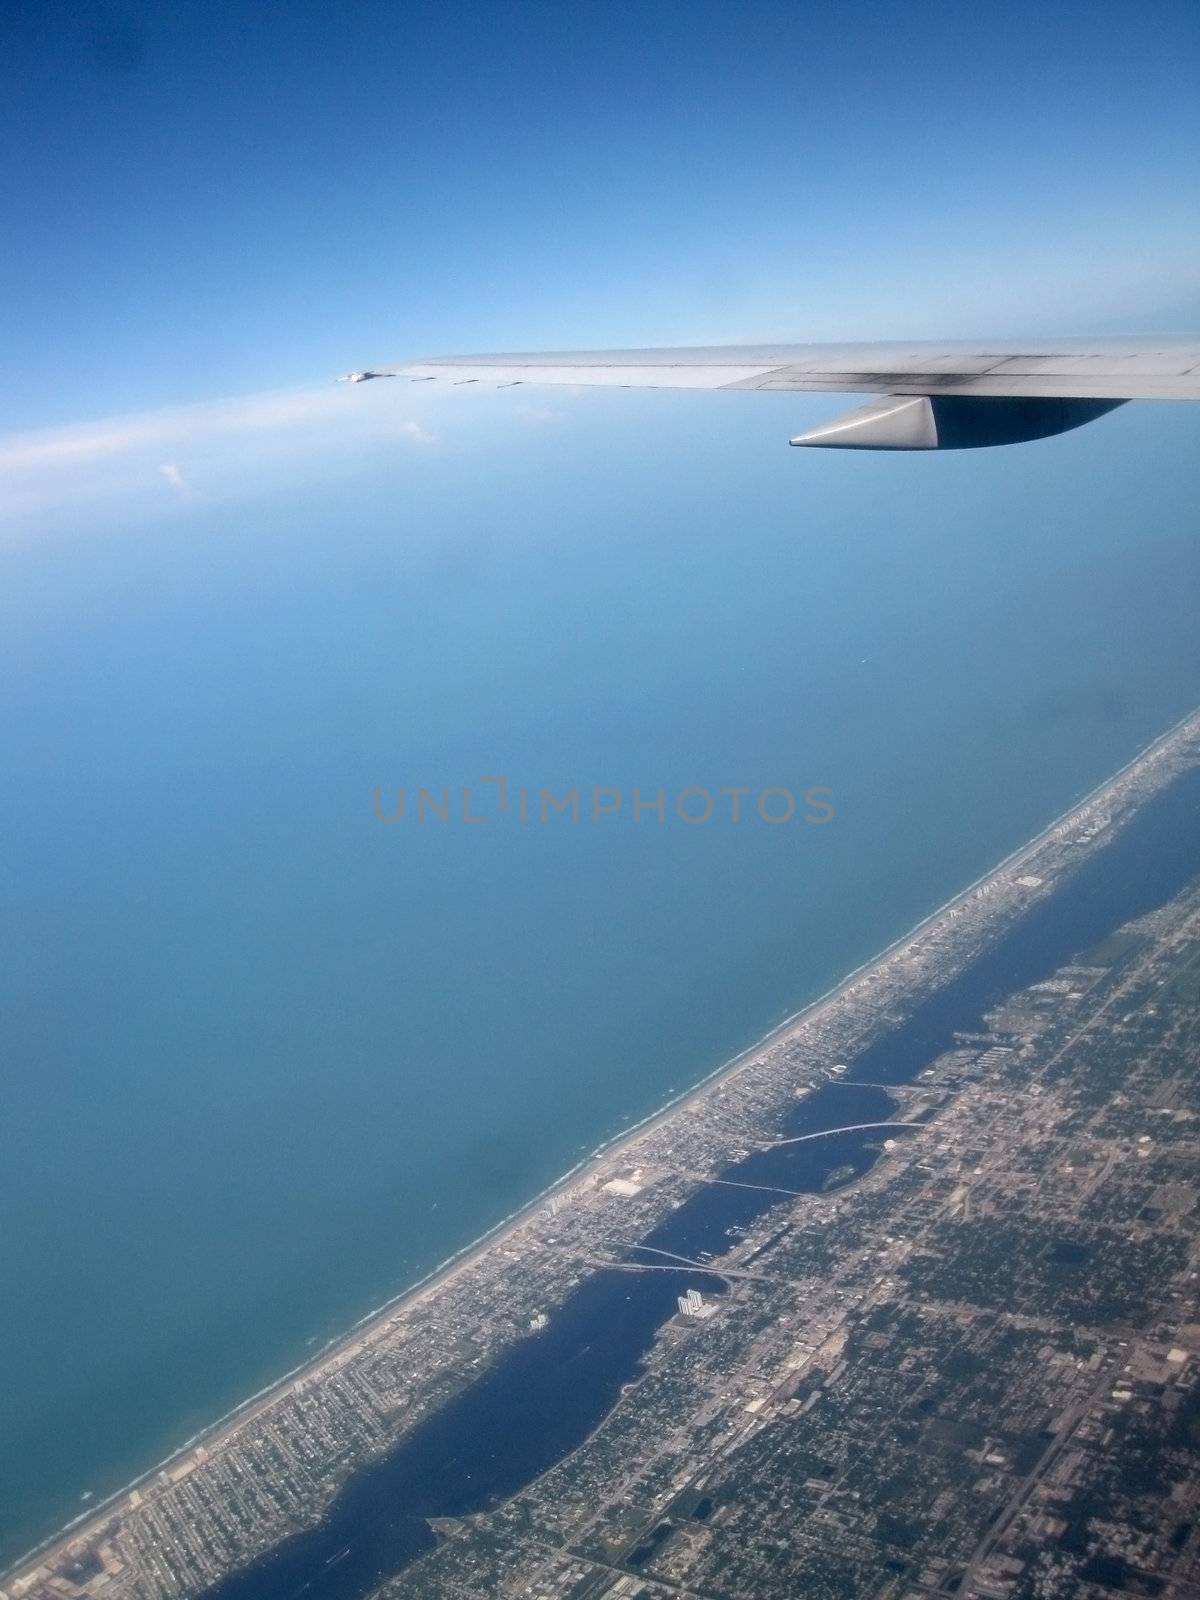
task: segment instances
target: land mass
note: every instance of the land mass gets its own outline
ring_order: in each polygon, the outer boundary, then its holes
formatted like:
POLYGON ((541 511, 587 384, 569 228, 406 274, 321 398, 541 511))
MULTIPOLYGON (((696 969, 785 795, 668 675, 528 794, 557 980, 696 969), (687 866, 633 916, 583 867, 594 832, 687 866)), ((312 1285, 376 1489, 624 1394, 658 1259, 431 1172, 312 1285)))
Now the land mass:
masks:
POLYGON ((357 1600, 366 1595, 711 1596, 1000 1596, 1196 1594, 1200 1328, 1196 1323, 1195 1056, 1200 1021, 1200 898, 1188 881, 1200 865, 1188 827, 1200 749, 1198 712, 963 894, 711 1079, 605 1149, 491 1236, 1 1579, 0 1600, 277 1600, 311 1589, 310 1600, 357 1600), (1138 1465, 1132 1489, 1105 1468, 1113 1438, 1138 1465), (1143 820, 1170 801, 1166 844, 1143 820))

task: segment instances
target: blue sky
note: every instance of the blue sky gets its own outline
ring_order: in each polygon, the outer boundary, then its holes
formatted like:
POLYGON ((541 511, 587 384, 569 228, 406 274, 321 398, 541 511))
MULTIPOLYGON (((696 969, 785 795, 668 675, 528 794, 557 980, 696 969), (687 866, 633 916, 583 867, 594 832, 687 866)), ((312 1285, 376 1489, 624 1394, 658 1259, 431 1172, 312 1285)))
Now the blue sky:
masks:
POLYGON ((7 171, 0 290, 8 369, 0 428, 19 429, 318 381, 351 365, 455 349, 1022 332, 1187 331, 1196 318, 1199 15, 1189 3, 912 4, 393 4, 135 3, 37 4, 6 10, 0 133, 7 171))

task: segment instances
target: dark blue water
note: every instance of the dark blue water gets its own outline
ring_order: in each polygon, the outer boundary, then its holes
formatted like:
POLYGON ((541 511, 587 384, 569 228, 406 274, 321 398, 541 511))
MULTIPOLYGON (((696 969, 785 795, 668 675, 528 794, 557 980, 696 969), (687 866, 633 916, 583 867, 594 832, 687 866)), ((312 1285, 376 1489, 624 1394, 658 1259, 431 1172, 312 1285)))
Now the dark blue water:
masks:
POLYGON ((920 1004, 909 1018, 856 1059, 851 1076, 870 1082, 902 1083, 955 1042, 955 1032, 976 1030, 985 1012, 1008 994, 1032 984, 1103 938, 1107 932, 1165 903, 1200 866, 1200 769, 1189 771, 1147 803, 1132 824, 1102 851, 1090 857, 1052 897, 1034 906, 1014 928, 947 987, 920 1004))
MULTIPOLYGON (((683 1268, 642 1272, 599 1270, 565 1301, 542 1334, 519 1341, 470 1387, 407 1435, 388 1455, 352 1475, 319 1527, 290 1539, 210 1592, 209 1600, 290 1600, 302 1589, 315 1600, 356 1600, 436 1544, 426 1518, 476 1513, 519 1491, 586 1438, 613 1406, 623 1386, 638 1376, 658 1329, 676 1311, 676 1297, 691 1285, 722 1293, 718 1275, 683 1268)), ((1015 989, 1039 980, 1078 952, 1174 895, 1200 866, 1200 775, 1191 770, 1150 801, 1117 839, 1082 865, 1053 897, 1031 909, 1017 928, 854 1063, 854 1077, 900 1083, 953 1043, 954 1031, 978 1028, 984 1009, 1015 989)), ((858 1132, 755 1151, 721 1173, 723 1181, 701 1189, 625 1257, 651 1263, 659 1250, 696 1260, 725 1254, 731 1229, 747 1227, 784 1199, 771 1189, 819 1192, 836 1172, 846 1182, 871 1168, 878 1134, 858 1132)), ((794 1108, 781 1131, 787 1136, 885 1119, 895 1107, 883 1089, 850 1081, 825 1087, 794 1108)))
MULTIPOLYGON (((709 1296, 724 1293, 724 1281, 712 1272, 664 1266, 645 1271, 599 1270, 568 1297, 542 1333, 518 1341, 476 1382, 409 1433, 390 1454, 352 1475, 319 1528, 294 1537, 210 1592, 212 1600, 287 1600, 302 1590, 316 1600, 354 1600, 434 1546, 436 1541, 425 1518, 468 1515, 515 1493, 576 1447, 613 1407, 623 1386, 641 1374, 643 1358, 684 1290, 696 1286, 709 1296)), ((705 1186, 625 1255, 626 1261, 652 1263, 660 1251, 694 1259, 725 1254, 731 1229, 748 1226, 785 1198, 771 1188, 819 1193, 835 1170, 849 1169, 842 1182, 862 1174, 875 1160, 864 1133, 854 1133, 756 1151, 723 1172, 724 1183, 705 1186)), ((789 1136, 889 1117, 895 1104, 885 1092, 865 1085, 822 1089, 795 1107, 782 1131, 789 1136)))

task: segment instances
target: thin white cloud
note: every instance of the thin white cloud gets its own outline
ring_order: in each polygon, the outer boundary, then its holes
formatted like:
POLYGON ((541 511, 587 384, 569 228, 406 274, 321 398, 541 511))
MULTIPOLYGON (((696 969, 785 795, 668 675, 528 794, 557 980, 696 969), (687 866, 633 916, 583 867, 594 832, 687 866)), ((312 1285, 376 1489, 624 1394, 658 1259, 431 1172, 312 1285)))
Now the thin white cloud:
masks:
POLYGON ((229 433, 242 434, 280 429, 300 422, 334 416, 347 410, 345 391, 329 388, 258 394, 34 432, 12 434, 0 440, 0 471, 11 471, 102 459, 149 447, 229 433))
POLYGON ((461 456, 489 448, 511 428, 555 424, 571 406, 570 395, 560 394, 554 408, 500 394, 433 385, 340 385, 332 382, 298 389, 247 395, 0 436, 0 525, 7 546, 14 536, 36 535, 63 524, 76 531, 93 512, 100 528, 118 526, 113 517, 119 506, 120 526, 161 513, 167 491, 184 507, 201 504, 192 482, 203 482, 203 505, 207 508, 313 484, 348 481, 392 458, 397 466, 416 451, 461 456))
POLYGON ((416 421, 410 419, 400 423, 397 430, 401 435, 420 445, 431 445, 436 443, 436 436, 429 432, 416 421))
POLYGON ((557 410, 550 406, 536 405, 525 403, 516 407, 515 413, 522 421, 531 425, 545 425, 561 420, 561 413, 557 410))
POLYGON ((400 452, 403 444, 423 448, 442 443, 441 430, 430 429, 428 412, 442 409, 433 397, 415 407, 413 394, 380 386, 370 392, 331 383, 317 387, 247 395, 198 404, 0 436, 0 524, 34 523, 44 514, 85 506, 104 507, 123 500, 129 513, 151 514, 161 505, 163 484, 182 502, 190 498, 190 476, 203 473, 206 504, 325 478, 356 457, 390 444, 400 452), (180 457, 188 462, 187 477, 179 464, 180 457))

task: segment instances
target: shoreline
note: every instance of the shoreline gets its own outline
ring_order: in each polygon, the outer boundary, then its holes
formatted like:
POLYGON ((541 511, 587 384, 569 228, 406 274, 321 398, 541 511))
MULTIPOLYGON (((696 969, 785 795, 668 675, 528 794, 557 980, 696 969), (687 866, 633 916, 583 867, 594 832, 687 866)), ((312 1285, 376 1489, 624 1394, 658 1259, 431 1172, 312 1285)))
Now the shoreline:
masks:
POLYGON ((364 1315, 316 1351, 177 1446, 167 1456, 92 1505, 0 1572, 0 1600, 9 1584, 18 1583, 109 1520, 132 1493, 177 1466, 198 1449, 216 1447, 270 1407, 287 1387, 316 1377, 358 1349, 400 1313, 422 1303, 516 1233, 552 1198, 596 1177, 642 1135, 697 1102, 834 1005, 865 976, 877 970, 979 890, 1041 848, 1053 834, 1171 746, 1184 731, 1200 723, 1200 709, 1194 709, 1149 742, 1125 764, 1063 810, 1044 827, 816 997, 803 1003, 746 1047, 633 1124, 612 1135, 522 1205, 417 1280, 364 1315))

